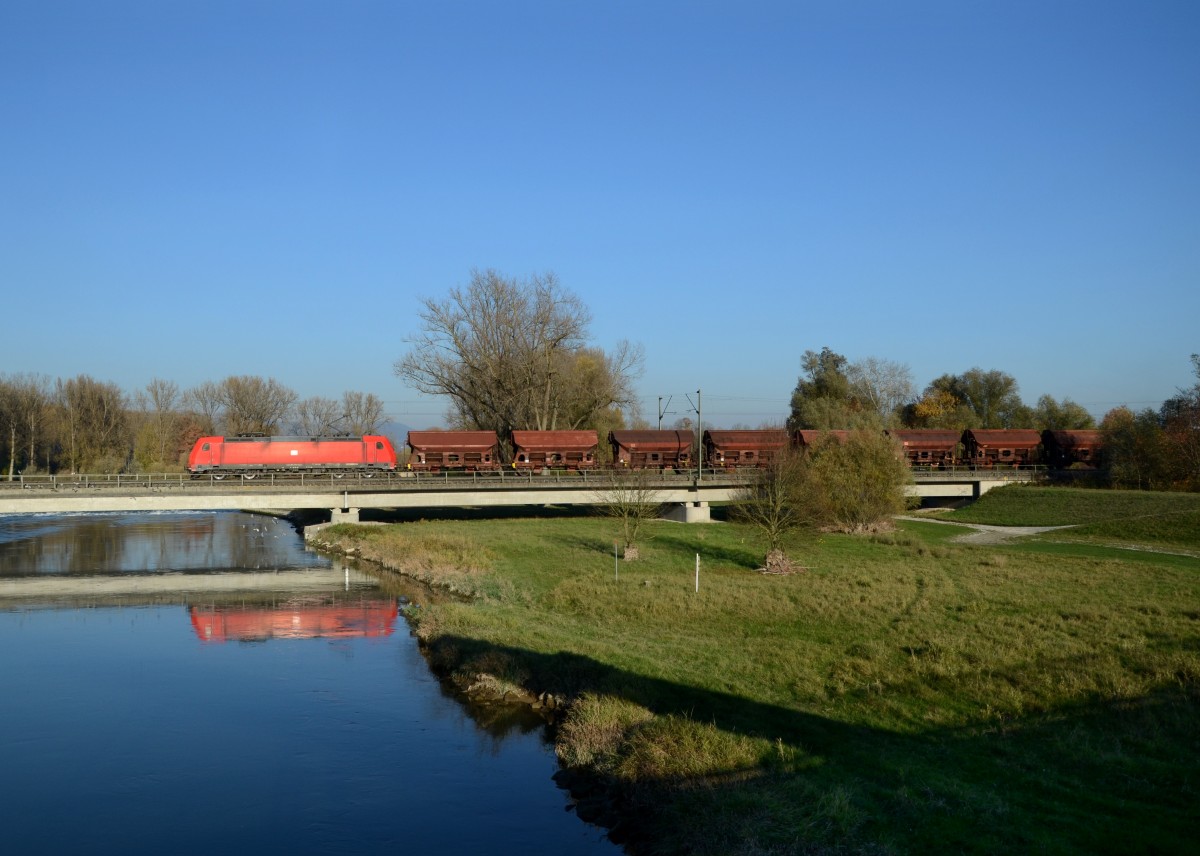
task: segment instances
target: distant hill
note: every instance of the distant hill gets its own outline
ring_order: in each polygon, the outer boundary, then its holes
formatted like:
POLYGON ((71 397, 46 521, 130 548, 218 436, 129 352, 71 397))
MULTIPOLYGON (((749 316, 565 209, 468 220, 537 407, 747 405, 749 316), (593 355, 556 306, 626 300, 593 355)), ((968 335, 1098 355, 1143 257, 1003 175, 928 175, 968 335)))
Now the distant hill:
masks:
POLYGON ((380 424, 379 433, 390 438, 397 448, 404 446, 409 431, 412 430, 410 426, 404 423, 393 420, 388 420, 380 424))

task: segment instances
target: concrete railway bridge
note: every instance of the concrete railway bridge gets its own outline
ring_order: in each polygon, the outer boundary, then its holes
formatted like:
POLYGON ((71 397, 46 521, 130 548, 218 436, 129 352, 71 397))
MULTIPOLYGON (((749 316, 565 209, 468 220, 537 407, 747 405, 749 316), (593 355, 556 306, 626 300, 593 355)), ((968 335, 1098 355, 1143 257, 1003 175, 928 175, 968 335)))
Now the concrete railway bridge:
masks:
MULTIPOLYGON (((291 474, 192 478, 186 474, 158 475, 35 476, 0 482, 0 514, 28 514, 237 510, 277 513, 327 511, 332 522, 357 522, 362 509, 434 509, 478 507, 570 505, 602 505, 610 500, 614 486, 612 474, 598 471, 567 473, 504 472, 467 474, 392 473, 356 476, 291 474)), ((707 522, 710 518, 710 504, 732 500, 747 477, 741 473, 705 472, 655 474, 648 482, 654 501, 665 505, 667 517, 685 522, 707 522)), ((1032 481, 1036 474, 1027 470, 963 470, 918 473, 907 489, 910 495, 934 498, 973 498, 1003 484, 1032 481)))

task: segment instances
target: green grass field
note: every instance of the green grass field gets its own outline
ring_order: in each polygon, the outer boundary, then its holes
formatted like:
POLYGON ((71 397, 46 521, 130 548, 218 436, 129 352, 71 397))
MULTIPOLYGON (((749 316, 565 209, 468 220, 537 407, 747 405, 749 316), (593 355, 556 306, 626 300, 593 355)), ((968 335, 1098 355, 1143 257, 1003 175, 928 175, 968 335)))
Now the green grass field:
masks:
POLYGON ((614 567, 612 522, 574 515, 520 520, 449 520, 329 529, 322 536, 472 597, 419 609, 418 628, 434 665, 466 684, 572 700, 556 735, 562 763, 605 786, 580 804, 634 839, 637 852, 727 854, 804 853, 1052 852, 1063 853, 1190 852, 1200 813, 1200 559, 1113 547, 1121 542, 1169 547, 1173 554, 1198 549, 1197 496, 1005 488, 943 519, 1020 525, 1087 525, 1007 545, 967 546, 953 542, 961 527, 905 521, 896 532, 872 537, 797 537, 790 553, 808 569, 791 577, 758 574, 764 548, 752 532, 735 524, 652 524, 639 561, 614 567), (1070 531, 1086 544, 1050 539, 1070 531))

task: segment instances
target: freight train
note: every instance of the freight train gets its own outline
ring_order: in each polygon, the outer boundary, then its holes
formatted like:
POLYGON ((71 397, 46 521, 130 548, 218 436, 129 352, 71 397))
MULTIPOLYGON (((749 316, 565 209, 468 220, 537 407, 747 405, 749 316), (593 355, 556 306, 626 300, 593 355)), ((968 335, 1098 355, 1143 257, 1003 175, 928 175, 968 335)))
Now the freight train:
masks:
MULTIPOLYGON (((1039 464, 1058 469, 1095 466, 1100 452, 1100 431, 1035 431, 1031 429, 902 429, 883 432, 897 443, 898 451, 914 469, 947 469, 957 467, 980 469, 1028 467, 1039 464)), ((195 475, 255 477, 259 473, 320 473, 369 475, 397 470, 398 456, 389 438, 369 434, 362 437, 201 437, 189 454, 188 469, 195 475)), ((583 471, 605 466, 626 469, 690 470, 696 467, 693 432, 686 430, 618 430, 608 433, 609 463, 601 464, 596 431, 515 430, 510 436, 512 456, 507 468, 519 471, 563 470, 583 471)), ((503 469, 500 436, 494 431, 410 431, 407 439, 409 472, 489 472, 503 469)), ((767 466, 786 449, 806 449, 825 434, 844 440, 847 431, 724 430, 714 429, 703 431, 700 466, 724 471, 767 466)))

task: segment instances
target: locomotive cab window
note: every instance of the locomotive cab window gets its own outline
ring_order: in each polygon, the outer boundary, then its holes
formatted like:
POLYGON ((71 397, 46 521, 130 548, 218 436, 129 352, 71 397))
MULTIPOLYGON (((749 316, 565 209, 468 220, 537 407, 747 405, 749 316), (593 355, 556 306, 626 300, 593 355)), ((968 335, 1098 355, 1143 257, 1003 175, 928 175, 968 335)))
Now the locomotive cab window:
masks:
POLYGON ((382 441, 376 441, 375 447, 377 450, 381 450, 384 448, 383 443, 382 441))
POLYGON ((210 449, 210 444, 205 442, 202 446, 202 451, 209 451, 210 449))

